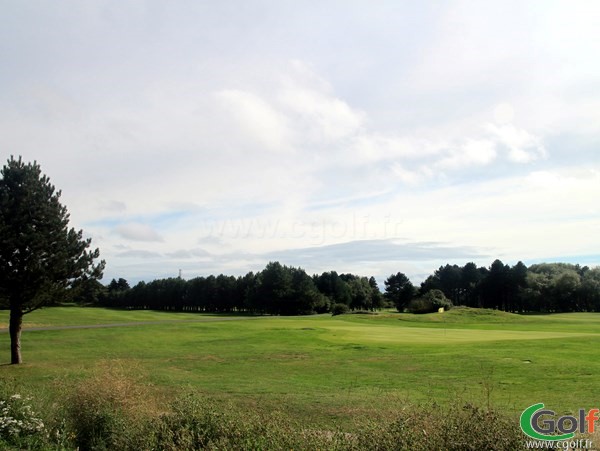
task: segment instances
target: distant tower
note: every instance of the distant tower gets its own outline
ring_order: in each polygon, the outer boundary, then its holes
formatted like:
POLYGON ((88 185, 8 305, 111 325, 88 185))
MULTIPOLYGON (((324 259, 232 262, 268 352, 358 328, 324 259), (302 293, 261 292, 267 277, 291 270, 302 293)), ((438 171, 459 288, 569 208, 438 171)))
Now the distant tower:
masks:
POLYGON ((183 270, 179 269, 179 274, 178 278, 181 279, 182 275, 182 271, 183 270))

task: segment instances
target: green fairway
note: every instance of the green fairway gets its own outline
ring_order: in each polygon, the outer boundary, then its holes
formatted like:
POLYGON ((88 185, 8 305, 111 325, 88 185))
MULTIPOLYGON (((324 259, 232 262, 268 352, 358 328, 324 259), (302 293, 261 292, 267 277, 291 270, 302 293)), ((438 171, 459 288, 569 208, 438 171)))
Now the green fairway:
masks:
MULTIPOLYGON (((166 393, 182 390, 199 391, 215 397, 268 409, 276 408, 304 420, 346 419, 377 410, 395 410, 405 402, 435 401, 443 404, 461 401, 492 405, 516 414, 533 403, 542 402, 559 412, 598 406, 596 395, 600 390, 600 314, 516 315, 499 312, 459 309, 440 314, 420 315, 396 314, 289 317, 218 317, 207 315, 67 307, 43 309, 26 316, 23 344, 24 366, 0 366, 1 377, 14 379, 35 391, 52 390, 56 383, 82 378, 94 372, 100 364, 118 364, 166 393), (139 326, 52 330, 27 330, 28 327, 121 324, 139 322, 139 326)), ((1 336, 0 356, 8 362, 9 352, 8 333, 1 336)))
MULTIPOLYGON (((29 328, 63 326, 88 325, 111 324, 119 324, 137 322, 170 321, 192 320, 198 317, 213 317, 218 316, 213 314, 191 315, 187 313, 175 312, 161 312, 146 310, 141 310, 129 311, 89 307, 84 308, 76 307, 52 307, 32 312, 24 317, 23 325, 25 329, 29 328)), ((0 319, 0 329, 8 327, 8 313, 6 312, 0 319)))

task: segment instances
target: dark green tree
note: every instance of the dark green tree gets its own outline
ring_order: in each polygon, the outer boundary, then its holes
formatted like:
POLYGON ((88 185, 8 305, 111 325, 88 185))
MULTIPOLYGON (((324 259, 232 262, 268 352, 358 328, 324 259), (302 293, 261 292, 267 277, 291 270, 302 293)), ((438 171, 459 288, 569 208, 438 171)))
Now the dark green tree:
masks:
POLYGON ((383 295, 379 289, 376 279, 372 275, 368 280, 369 285, 371 290, 371 309, 374 310, 380 309, 384 307, 384 299, 383 295))
POLYGON ((237 282, 235 276, 227 276, 221 273, 216 279, 216 301, 218 310, 228 312, 234 310, 236 301, 237 291, 237 282))
POLYGON ((65 290, 80 279, 101 279, 105 261, 93 263, 99 256, 99 250, 88 250, 92 239, 83 239, 83 233, 68 227, 69 215, 65 206, 60 203, 61 192, 56 190, 47 176, 43 175, 37 162, 25 164, 21 159, 11 157, 1 171, 0 186, 0 299, 10 311, 9 328, 11 344, 11 364, 22 364, 21 349, 21 333, 23 316, 65 295, 65 290))
POLYGON ((453 303, 460 304, 464 294, 462 275, 462 269, 456 265, 452 265, 446 264, 445 266, 441 266, 421 284, 420 293, 422 295, 431 290, 436 289, 443 291, 446 297, 452 300, 453 303))
POLYGON ((269 262, 265 268, 258 275, 257 293, 259 302, 262 312, 273 314, 282 314, 282 309, 286 310, 284 306, 291 297, 293 292, 292 277, 292 273, 287 266, 282 265, 277 262, 269 262))
POLYGON ((107 290, 105 286, 100 283, 96 278, 82 278, 73 282, 71 289, 69 293, 71 302, 81 305, 99 305, 103 303, 107 296, 107 290))
POLYGON ((347 282, 335 271, 323 272, 320 276, 314 276, 315 283, 320 292, 327 296, 332 304, 339 303, 343 303, 350 306, 352 300, 352 296, 350 288, 347 282))
POLYGON ((328 300, 317 288, 312 278, 301 268, 289 268, 292 274, 292 293, 282 313, 294 315, 303 314, 312 314, 316 312, 326 312, 329 308, 329 304, 328 300))
POLYGON ((579 304, 579 296, 581 281, 579 274, 574 270, 566 269, 553 280, 553 296, 556 301, 558 311, 566 312, 573 311, 581 311, 583 310, 579 304))
POLYGON ((126 291, 130 289, 130 286, 126 279, 122 278, 120 278, 117 280, 113 278, 109 284, 107 288, 109 292, 118 291, 126 291))
POLYGON ((584 311, 593 311, 597 312, 600 311, 600 267, 590 269, 588 268, 583 274, 579 293, 584 311))
POLYGON ((258 310, 256 305, 257 299, 256 293, 257 285, 257 277, 253 272, 249 272, 243 277, 238 280, 238 288, 242 302, 239 309, 255 312, 258 310))
POLYGON ((371 288, 366 278, 355 277, 347 282, 350 288, 351 294, 351 303, 350 307, 354 310, 367 309, 371 309, 371 288))
POLYGON ((384 295, 388 300, 394 304, 399 312, 402 312, 415 295, 415 288, 406 275, 401 272, 391 275, 384 281, 385 287, 385 291, 384 295))
POLYGON ((510 267, 506 265, 500 260, 496 259, 491 265, 487 274, 481 283, 482 303, 484 308, 492 308, 507 311, 510 298, 510 267))
POLYGON ((130 288, 129 284, 126 279, 120 278, 117 280, 113 278, 106 288, 104 296, 100 296, 100 301, 103 306, 112 307, 122 307, 125 298, 130 288))
POLYGON ((460 303, 472 307, 480 307, 480 299, 478 291, 478 286, 484 276, 482 275, 482 268, 478 268, 476 264, 471 262, 465 264, 461 271, 461 280, 460 284, 462 292, 462 298, 460 299, 460 303))
POLYGON ((521 312, 526 311, 526 299, 525 295, 527 286, 527 266, 522 262, 520 261, 510 269, 509 277, 511 302, 511 307, 510 311, 521 312))

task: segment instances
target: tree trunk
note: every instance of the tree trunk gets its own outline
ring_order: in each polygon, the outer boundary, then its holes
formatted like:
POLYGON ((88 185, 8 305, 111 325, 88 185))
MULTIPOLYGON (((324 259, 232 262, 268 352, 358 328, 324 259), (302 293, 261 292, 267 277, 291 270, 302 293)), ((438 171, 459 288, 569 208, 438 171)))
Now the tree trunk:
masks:
POLYGON ((21 344, 20 340, 21 336, 22 322, 23 314, 22 309, 12 308, 10 312, 9 329, 10 336, 11 342, 11 364, 22 364, 21 349, 21 344))

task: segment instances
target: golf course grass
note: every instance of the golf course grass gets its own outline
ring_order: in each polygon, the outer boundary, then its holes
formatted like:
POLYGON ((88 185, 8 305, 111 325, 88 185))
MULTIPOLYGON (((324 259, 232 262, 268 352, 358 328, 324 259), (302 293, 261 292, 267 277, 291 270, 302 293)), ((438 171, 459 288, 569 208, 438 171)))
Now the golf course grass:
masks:
MULTIPOLYGON (((461 309, 426 315, 416 315, 385 312, 377 314, 321 315, 301 317, 244 317, 67 307, 56 307, 36 311, 25 317, 22 345, 25 365, 0 367, 1 377, 31 391, 52 392, 56 384, 90 377, 101 366, 116 365, 163 393, 191 390, 217 398, 268 410, 277 409, 306 422, 344 421, 377 411, 392 411, 407 402, 435 402, 442 405, 459 402, 470 402, 517 414, 531 404, 541 402, 558 412, 572 412, 579 408, 597 407, 596 395, 600 390, 600 314, 584 313, 545 315, 518 315, 489 310, 461 309), (34 330, 42 327, 103 326, 116 324, 124 326, 50 330, 34 330)), ((9 337, 5 332, 1 336, 0 355, 9 358, 9 337)), ((6 327, 8 313, 4 312, 2 327, 6 327)))

